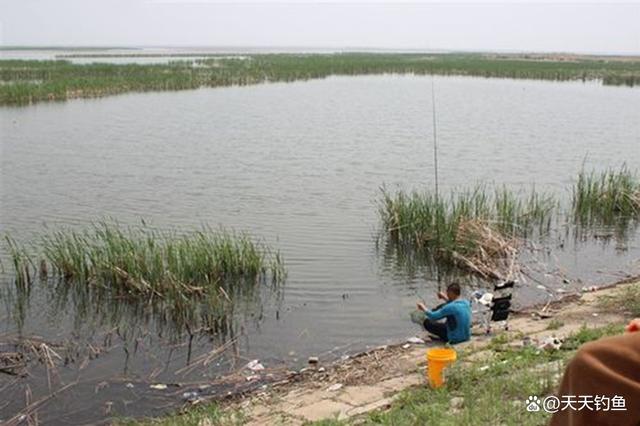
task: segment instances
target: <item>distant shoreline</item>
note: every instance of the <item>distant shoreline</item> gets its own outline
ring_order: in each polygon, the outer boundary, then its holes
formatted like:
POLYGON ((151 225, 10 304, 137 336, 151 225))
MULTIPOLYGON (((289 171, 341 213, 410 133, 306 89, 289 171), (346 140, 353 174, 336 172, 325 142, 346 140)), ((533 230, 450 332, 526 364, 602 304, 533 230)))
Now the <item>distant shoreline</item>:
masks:
MULTIPOLYGON (((115 45, 111 46, 45 46, 0 45, 0 52, 7 51, 85 51, 89 52, 115 50, 137 51, 156 50, 174 51, 176 52, 131 54, 135 56, 150 57, 179 56, 194 56, 213 55, 217 53, 235 53, 240 54, 250 52, 310 53, 317 52, 352 53, 414 53, 437 54, 473 54, 490 56, 495 55, 515 58, 529 56, 544 58, 550 58, 573 57, 587 59, 610 59, 615 58, 640 60, 640 53, 602 52, 541 51, 470 50, 462 50, 442 48, 412 48, 392 47, 332 46, 119 46, 115 45)), ((87 54, 88 57, 103 57, 102 54, 87 54)), ((129 57, 128 53, 118 54, 118 56, 129 57)), ((103 55, 110 55, 108 52, 103 55)))

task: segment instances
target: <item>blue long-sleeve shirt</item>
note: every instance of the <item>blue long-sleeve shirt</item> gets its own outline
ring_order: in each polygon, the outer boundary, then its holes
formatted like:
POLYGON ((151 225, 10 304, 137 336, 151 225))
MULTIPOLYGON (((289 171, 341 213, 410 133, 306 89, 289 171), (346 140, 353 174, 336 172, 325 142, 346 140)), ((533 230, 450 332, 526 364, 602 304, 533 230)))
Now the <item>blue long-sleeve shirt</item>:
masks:
POLYGON ((440 309, 426 311, 425 314, 428 319, 432 321, 436 321, 446 317, 447 333, 447 337, 450 343, 458 343, 466 341, 470 339, 471 319, 471 306, 469 301, 464 299, 457 299, 443 305, 440 309))

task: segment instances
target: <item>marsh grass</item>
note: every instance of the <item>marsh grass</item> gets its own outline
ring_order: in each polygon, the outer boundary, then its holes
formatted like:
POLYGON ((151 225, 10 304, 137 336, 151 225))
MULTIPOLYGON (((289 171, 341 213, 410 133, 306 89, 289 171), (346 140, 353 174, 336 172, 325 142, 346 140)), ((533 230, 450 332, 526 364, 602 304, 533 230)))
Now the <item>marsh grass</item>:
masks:
POLYGON ((225 287, 230 281, 244 279, 255 280, 269 274, 276 282, 284 279, 284 267, 279 253, 274 253, 263 244, 255 241, 247 234, 207 228, 189 234, 179 235, 174 232, 158 231, 145 226, 138 228, 124 228, 111 222, 101 222, 84 231, 62 230, 46 235, 42 238, 43 255, 54 270, 66 279, 81 282, 95 281, 127 293, 163 296, 169 295, 182 296, 207 292, 211 288, 225 287))
POLYGON ((588 173, 582 170, 579 174, 572 191, 572 203, 573 217, 577 224, 589 226, 594 225, 614 225, 621 222, 640 219, 640 180, 636 174, 629 170, 625 165, 618 170, 608 170, 600 173, 592 172, 588 173))
MULTIPOLYGON (((42 235, 35 246, 39 251, 31 257, 10 238, 6 239, 14 265, 17 284, 30 283, 36 268, 32 258, 43 258, 40 267, 51 278, 56 278, 66 287, 94 289, 107 294, 109 298, 121 298, 147 304, 157 303, 167 308, 170 318, 186 325, 197 316, 207 312, 222 312, 232 307, 233 297, 251 291, 257 284, 270 282, 276 285, 284 281, 286 273, 282 257, 265 245, 246 234, 220 229, 203 228, 199 231, 183 234, 172 231, 160 231, 144 225, 139 227, 124 227, 112 221, 102 221, 82 230, 62 229, 42 235), (200 305, 206 305, 208 309, 199 309, 200 305)), ((100 296, 88 292, 87 300, 100 296)))
POLYGON ((483 236, 495 231, 495 237, 513 238, 545 233, 550 229, 557 203, 552 197, 537 193, 533 190, 529 195, 522 196, 503 187, 492 192, 486 186, 479 186, 474 189, 460 192, 452 192, 447 196, 437 198, 433 192, 408 192, 400 191, 393 194, 383 188, 378 210, 384 230, 393 243, 409 249, 426 250, 445 260, 451 260, 454 253, 468 254, 477 250, 483 236))
POLYGON ((640 178, 624 165, 619 170, 610 170, 599 173, 581 171, 571 189, 572 197, 569 205, 561 204, 554 196, 538 192, 534 187, 529 193, 515 192, 503 187, 493 190, 482 184, 470 190, 455 191, 437 198, 433 192, 390 192, 384 188, 378 202, 378 210, 383 232, 383 237, 387 243, 386 251, 409 261, 421 257, 426 257, 438 261, 466 267, 484 278, 502 279, 504 274, 493 274, 500 266, 495 260, 513 259, 516 255, 514 251, 519 241, 548 236, 555 225, 567 223, 582 237, 594 232, 614 232, 620 241, 628 237, 632 225, 640 223, 640 178), (483 268, 475 267, 484 264, 483 268))
POLYGON ((89 98, 129 92, 181 90, 203 87, 230 86, 315 79, 338 75, 404 74, 429 75, 457 75, 487 77, 557 80, 600 80, 603 84, 634 85, 640 81, 640 61, 601 60, 586 58, 567 61, 527 57, 473 54, 402 54, 339 53, 335 54, 298 54, 228 55, 216 58, 205 58, 194 61, 173 61, 167 64, 111 64, 107 63, 75 64, 64 60, 42 61, 0 60, 0 105, 25 104, 43 101, 57 101, 75 98, 89 98))
POLYGON ((8 254, 11 261, 15 276, 15 284, 20 289, 27 289, 31 284, 33 280, 33 274, 34 264, 31 256, 25 248, 21 246, 12 238, 8 235, 5 235, 5 240, 8 251, 8 254))

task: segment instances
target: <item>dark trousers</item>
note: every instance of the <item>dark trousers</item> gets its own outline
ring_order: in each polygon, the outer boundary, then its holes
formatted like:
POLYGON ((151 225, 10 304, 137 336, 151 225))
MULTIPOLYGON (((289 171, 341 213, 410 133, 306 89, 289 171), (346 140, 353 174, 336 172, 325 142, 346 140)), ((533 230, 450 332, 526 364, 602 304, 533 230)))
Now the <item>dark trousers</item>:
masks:
MULTIPOLYGON (((447 323, 450 323, 453 330, 456 326, 456 320, 454 316, 447 316, 445 322, 440 322, 432 321, 426 318, 423 324, 424 328, 430 333, 436 336, 441 340, 448 343, 447 323)), ((442 308, 448 301, 435 307, 434 310, 438 310, 442 308)))
POLYGON ((423 324, 425 329, 430 333, 436 336, 441 340, 448 343, 447 327, 445 322, 438 322, 432 321, 426 318, 423 324))

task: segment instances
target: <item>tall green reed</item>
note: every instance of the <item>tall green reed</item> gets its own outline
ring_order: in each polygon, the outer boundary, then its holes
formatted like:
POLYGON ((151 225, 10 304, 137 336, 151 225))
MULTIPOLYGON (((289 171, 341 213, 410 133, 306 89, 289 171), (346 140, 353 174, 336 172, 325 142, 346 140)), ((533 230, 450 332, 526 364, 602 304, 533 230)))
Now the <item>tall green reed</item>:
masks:
POLYGON ((619 170, 608 170, 598 173, 593 171, 588 173, 583 170, 579 173, 577 180, 572 189, 572 208, 574 220, 581 225, 594 225, 599 224, 610 225, 626 221, 640 219, 640 180, 637 175, 623 165, 619 170))
POLYGON ((553 197, 533 191, 526 196, 510 191, 505 187, 492 191, 485 186, 478 186, 471 190, 465 190, 436 198, 433 192, 408 192, 400 191, 393 194, 383 188, 379 208, 379 213, 384 229, 394 242, 422 249, 433 249, 447 252, 461 249, 462 242, 458 234, 461 225, 468 221, 480 221, 506 236, 525 236, 535 233, 545 233, 550 229, 553 218, 557 211, 558 204, 553 197))

